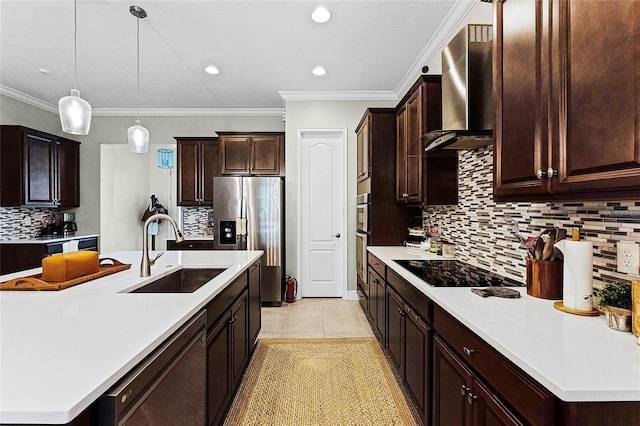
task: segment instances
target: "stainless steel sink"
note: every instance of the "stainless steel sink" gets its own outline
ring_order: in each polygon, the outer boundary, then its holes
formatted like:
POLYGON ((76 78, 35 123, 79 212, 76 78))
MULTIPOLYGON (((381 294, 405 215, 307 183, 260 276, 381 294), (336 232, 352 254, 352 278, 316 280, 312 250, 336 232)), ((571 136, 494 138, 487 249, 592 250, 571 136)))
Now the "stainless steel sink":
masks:
POLYGON ((176 271, 169 275, 158 279, 150 283, 129 292, 127 293, 192 293, 217 276, 228 268, 185 268, 180 270, 176 271))

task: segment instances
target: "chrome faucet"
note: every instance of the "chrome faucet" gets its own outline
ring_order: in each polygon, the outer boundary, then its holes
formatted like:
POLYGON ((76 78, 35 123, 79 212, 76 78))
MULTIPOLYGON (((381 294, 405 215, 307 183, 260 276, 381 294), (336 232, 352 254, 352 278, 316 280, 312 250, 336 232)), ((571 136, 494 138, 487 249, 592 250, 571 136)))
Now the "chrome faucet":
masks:
POLYGON ((147 277, 151 275, 151 267, 160 256, 164 254, 164 252, 160 252, 154 259, 150 260, 149 255, 149 241, 148 228, 150 223, 159 219, 166 219, 172 226, 175 236, 175 241, 180 242, 184 241, 184 236, 180 231, 177 224, 173 218, 166 214, 159 213, 151 216, 145 221, 143 231, 143 241, 142 258, 140 268, 140 277, 147 277))

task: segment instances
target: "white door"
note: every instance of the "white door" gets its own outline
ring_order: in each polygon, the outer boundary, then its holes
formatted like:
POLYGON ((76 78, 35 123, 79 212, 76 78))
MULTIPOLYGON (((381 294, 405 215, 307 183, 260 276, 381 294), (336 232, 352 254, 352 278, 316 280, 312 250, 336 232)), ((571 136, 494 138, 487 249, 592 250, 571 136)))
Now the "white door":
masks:
POLYGON ((346 129, 298 129, 299 153, 299 215, 298 228, 300 256, 298 297, 347 297, 345 245, 346 201, 346 129))

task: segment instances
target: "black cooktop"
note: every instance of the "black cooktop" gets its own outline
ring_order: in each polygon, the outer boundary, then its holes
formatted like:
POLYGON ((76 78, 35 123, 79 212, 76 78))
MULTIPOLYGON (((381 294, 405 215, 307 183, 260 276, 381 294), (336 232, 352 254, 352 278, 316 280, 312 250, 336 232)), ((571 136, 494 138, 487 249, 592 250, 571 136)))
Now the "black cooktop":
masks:
POLYGON ((510 278, 505 277, 458 260, 393 260, 408 270, 431 286, 438 287, 519 287, 527 285, 510 278))

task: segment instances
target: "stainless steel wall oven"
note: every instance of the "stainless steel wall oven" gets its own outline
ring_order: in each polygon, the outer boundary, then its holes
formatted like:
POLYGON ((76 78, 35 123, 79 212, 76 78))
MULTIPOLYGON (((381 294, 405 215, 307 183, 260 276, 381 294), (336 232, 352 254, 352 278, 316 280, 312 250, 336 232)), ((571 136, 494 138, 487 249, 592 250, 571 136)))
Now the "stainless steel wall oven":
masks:
POLYGON ((369 241, 369 217, 370 197, 369 193, 357 195, 356 236, 356 265, 358 284, 359 289, 366 293, 367 283, 367 248, 369 241))

